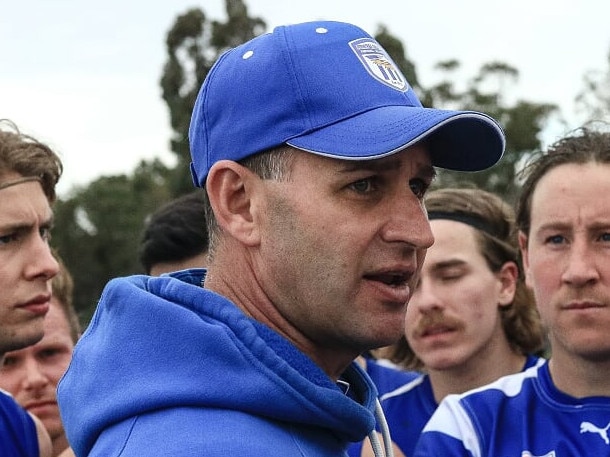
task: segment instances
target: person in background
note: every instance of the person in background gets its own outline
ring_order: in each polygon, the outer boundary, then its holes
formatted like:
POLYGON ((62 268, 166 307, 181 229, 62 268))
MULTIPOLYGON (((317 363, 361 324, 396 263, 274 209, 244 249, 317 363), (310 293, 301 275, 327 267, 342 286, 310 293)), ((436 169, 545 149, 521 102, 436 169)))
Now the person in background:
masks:
MULTIPOLYGON (((473 188, 446 188, 430 192, 425 201, 435 242, 428 250, 418 285, 408 305, 405 323, 405 338, 389 357, 405 369, 423 371, 415 380, 381 396, 381 403, 398 450, 395 455, 413 456, 417 439, 441 400, 449 394, 460 393, 491 382, 507 374, 520 372, 545 360, 536 356, 544 348, 544 334, 532 295, 526 288, 519 259, 514 210, 496 194, 473 188)), ((362 455, 370 455, 370 447, 365 446, 362 455)))
POLYGON ((63 427, 56 399, 56 387, 59 380, 69 365, 74 346, 81 333, 79 320, 72 303, 73 289, 72 277, 61 260, 55 254, 60 266, 59 272, 52 280, 52 295, 50 307, 44 322, 44 337, 34 345, 6 353, 3 362, 0 366, 0 388, 10 392, 18 403, 41 420, 51 438, 53 449, 53 457, 70 455, 68 453, 62 454, 69 446, 63 427))
POLYGON ((379 396, 394 390, 418 377, 418 372, 405 370, 386 359, 378 356, 378 351, 370 351, 356 358, 358 362, 368 375, 373 382, 377 390, 379 396))
POLYGON ((154 213, 146 221, 140 249, 140 261, 147 275, 157 276, 164 273, 190 268, 204 268, 207 264, 208 239, 204 208, 203 192, 196 191, 177 198, 165 204, 154 213))
POLYGON ((68 438, 77 455, 166 456, 344 456, 350 441, 360 440, 374 430, 376 415, 382 421, 374 385, 354 360, 361 352, 394 343, 404 331, 404 314, 426 251, 433 240, 422 200, 439 166, 461 170, 489 168, 502 156, 505 140, 499 124, 482 113, 424 109, 387 52, 367 33, 355 25, 340 22, 318 21, 279 27, 222 54, 208 74, 195 103, 189 135, 193 181, 205 190, 205 218, 210 242, 207 269, 192 269, 154 277, 142 275, 114 279, 106 286, 91 323, 75 349, 72 363, 58 386, 58 398, 68 438))
POLYGON ((610 133, 586 126, 568 135, 537 156, 526 168, 516 216, 526 281, 533 290, 542 321, 547 330, 551 353, 549 362, 515 375, 504 377, 484 388, 445 398, 423 431, 415 452, 415 456, 608 456, 610 445, 608 432, 610 415, 610 198, 610 133))
MULTIPOLYGON (((0 291, 0 361, 5 353, 34 344, 43 337, 45 316, 49 310, 51 298, 51 279, 57 274, 59 267, 51 252, 48 242, 53 219, 52 204, 56 198, 55 187, 63 171, 61 160, 48 146, 27 135, 22 134, 13 123, 7 120, 0 120, 0 291)), ((26 412, 7 394, 0 391, 0 456, 51 456, 51 443, 43 425, 36 417, 26 412)))

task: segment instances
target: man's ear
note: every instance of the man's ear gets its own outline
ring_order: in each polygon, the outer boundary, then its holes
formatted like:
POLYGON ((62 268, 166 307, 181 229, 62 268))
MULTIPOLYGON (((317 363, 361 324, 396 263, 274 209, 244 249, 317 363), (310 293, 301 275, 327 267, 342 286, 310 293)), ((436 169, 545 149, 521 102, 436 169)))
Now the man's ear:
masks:
POLYGON ((512 261, 508 261, 502 266, 498 274, 500 280, 501 286, 499 298, 499 302, 500 306, 507 306, 513 302, 516 291, 516 287, 518 280, 519 271, 516 263, 512 261))
POLYGON ((523 232, 519 230, 518 237, 518 241, 519 247, 521 254, 523 267, 525 275, 525 281, 526 285, 530 288, 532 287, 531 281, 531 277, 529 261, 528 240, 528 236, 523 232))
POLYGON ((252 210, 256 205, 252 204, 260 183, 260 178, 248 169, 234 161, 222 160, 217 162, 211 167, 206 180, 206 191, 218 224, 222 231, 246 245, 253 246, 259 242, 259 233, 252 210))

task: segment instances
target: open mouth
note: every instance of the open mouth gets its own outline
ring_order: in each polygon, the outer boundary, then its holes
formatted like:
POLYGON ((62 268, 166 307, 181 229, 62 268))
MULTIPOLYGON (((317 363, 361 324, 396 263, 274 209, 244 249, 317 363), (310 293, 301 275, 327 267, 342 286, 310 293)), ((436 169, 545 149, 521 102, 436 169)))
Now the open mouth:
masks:
POLYGON ((408 282, 410 276, 408 273, 400 272, 390 272, 386 273, 383 273, 371 275, 366 275, 365 278, 369 280, 377 281, 389 286, 396 287, 404 287, 408 282))

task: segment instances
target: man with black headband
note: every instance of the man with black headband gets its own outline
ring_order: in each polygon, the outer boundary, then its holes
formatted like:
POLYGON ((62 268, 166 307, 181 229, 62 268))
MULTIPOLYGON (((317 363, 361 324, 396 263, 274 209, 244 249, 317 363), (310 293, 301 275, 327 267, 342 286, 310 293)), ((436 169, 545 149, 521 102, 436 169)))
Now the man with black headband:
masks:
MULTIPOLYGON (((60 267, 51 252, 48 242, 52 219, 51 205, 55 199, 55 186, 62 172, 62 164, 57 155, 47 146, 30 137, 21 134, 10 121, 0 120, 0 362, 6 352, 20 349, 38 342, 43 336, 43 322, 50 305, 51 295, 51 280, 57 273, 60 267)), ((16 405, 12 398, 0 391, 0 455, 33 457, 51 455, 51 444, 42 423, 16 405)))
MULTIPOLYGON (((435 242, 426 255, 419 282, 408 305, 405 324, 405 338, 390 356, 394 362, 406 369, 423 371, 419 378, 381 396, 381 402, 396 446, 395 456, 413 456, 415 445, 422 430, 442 399, 449 394, 460 393, 493 381, 504 375, 521 371, 545 360, 533 355, 543 348, 543 332, 532 296, 525 287, 518 259, 518 248, 512 208, 496 195, 477 189, 441 189, 429 193, 425 201, 435 242)), ((351 456, 369 455, 365 445, 363 454, 351 449, 351 456)))

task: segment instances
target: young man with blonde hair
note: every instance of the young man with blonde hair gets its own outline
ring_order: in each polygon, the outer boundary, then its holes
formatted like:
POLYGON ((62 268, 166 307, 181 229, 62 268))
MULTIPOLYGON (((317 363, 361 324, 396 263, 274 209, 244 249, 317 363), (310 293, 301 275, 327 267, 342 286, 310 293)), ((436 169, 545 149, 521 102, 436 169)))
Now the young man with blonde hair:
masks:
MULTIPOLYGON (((12 122, 0 119, 0 291, 0 361, 6 352, 22 348, 35 343, 43 337, 44 319, 49 309, 51 297, 51 279, 58 273, 58 264, 52 254, 48 243, 53 217, 51 206, 55 199, 55 186, 63 170, 59 157, 46 145, 29 136, 21 134, 12 122)), ((51 449, 49 437, 39 420, 24 411, 6 393, 0 392, 0 455, 15 455, 33 457, 50 455, 51 449)))

